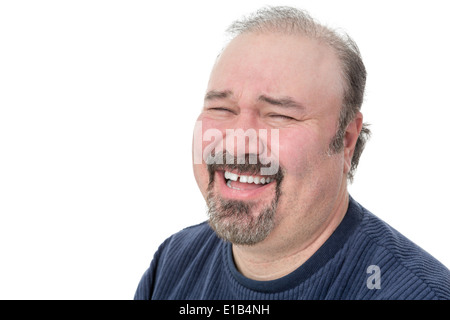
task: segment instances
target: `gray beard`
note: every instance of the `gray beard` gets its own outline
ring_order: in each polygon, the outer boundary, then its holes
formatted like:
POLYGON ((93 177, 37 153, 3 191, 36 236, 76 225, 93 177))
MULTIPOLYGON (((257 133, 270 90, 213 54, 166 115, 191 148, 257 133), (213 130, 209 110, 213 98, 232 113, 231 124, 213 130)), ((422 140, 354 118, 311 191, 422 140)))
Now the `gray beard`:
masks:
POLYGON ((277 192, 275 197, 270 205, 263 207, 261 211, 256 216, 252 214, 252 210, 256 207, 257 203, 232 200, 227 200, 215 195, 209 189, 207 199, 208 212, 209 220, 209 224, 219 237, 234 244, 241 245, 253 245, 265 240, 275 226, 275 214, 278 202, 279 192, 277 192))

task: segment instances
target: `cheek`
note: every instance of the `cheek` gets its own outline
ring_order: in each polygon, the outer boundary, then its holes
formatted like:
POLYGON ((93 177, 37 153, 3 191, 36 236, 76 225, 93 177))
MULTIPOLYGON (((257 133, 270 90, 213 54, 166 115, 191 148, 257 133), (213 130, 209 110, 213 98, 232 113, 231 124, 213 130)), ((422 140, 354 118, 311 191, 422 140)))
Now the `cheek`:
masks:
POLYGON ((342 160, 342 156, 338 154, 328 155, 329 144, 328 140, 320 136, 305 132, 304 134, 297 133, 297 134, 286 135, 280 138, 280 164, 285 172, 285 179, 282 191, 292 200, 306 197, 311 198, 325 196, 337 188, 342 178, 344 162, 342 160))
POLYGON ((194 131, 193 142, 193 159, 195 164, 199 164, 205 161, 205 156, 206 157, 210 154, 212 150, 222 151, 224 146, 224 135, 225 129, 221 127, 217 121, 213 121, 201 115, 198 119, 195 125, 194 131))
POLYGON ((211 151, 217 147, 221 152, 222 148, 223 135, 221 130, 217 128, 216 124, 201 115, 197 120, 194 129, 192 148, 193 169, 195 178, 202 195, 206 198, 209 181, 209 176, 204 157, 210 154, 211 151))
POLYGON ((314 149, 315 143, 313 137, 309 134, 293 132, 294 133, 286 133, 280 134, 279 156, 280 164, 289 176, 303 176, 308 171, 310 171, 310 167, 312 160, 312 156, 316 153, 314 149))

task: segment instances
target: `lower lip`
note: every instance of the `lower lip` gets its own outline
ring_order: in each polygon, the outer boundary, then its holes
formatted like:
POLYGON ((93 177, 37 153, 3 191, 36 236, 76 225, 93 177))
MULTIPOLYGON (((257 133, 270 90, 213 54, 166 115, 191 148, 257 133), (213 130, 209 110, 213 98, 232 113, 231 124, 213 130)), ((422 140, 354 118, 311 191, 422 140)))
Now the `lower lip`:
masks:
POLYGON ((218 185, 220 194, 225 198, 240 200, 259 200, 265 196, 269 195, 270 192, 273 192, 277 181, 273 181, 258 188, 250 190, 239 190, 233 189, 227 186, 223 171, 216 171, 214 178, 218 185))

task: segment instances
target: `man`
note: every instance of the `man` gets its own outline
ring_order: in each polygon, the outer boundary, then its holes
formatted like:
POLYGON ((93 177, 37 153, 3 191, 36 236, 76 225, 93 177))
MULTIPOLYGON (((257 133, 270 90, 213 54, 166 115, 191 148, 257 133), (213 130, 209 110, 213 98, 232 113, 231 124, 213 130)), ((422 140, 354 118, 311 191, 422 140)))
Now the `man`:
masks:
POLYGON ((205 103, 196 126, 193 146, 194 172, 196 180, 208 206, 209 221, 183 230, 167 239, 158 249, 149 268, 143 276, 136 292, 135 299, 450 299, 450 274, 449 270, 398 232, 369 212, 349 196, 346 184, 351 181, 369 133, 360 110, 363 98, 366 73, 356 45, 349 39, 319 24, 302 11, 285 7, 262 9, 249 17, 234 23, 229 30, 234 36, 219 56, 212 71, 205 98, 205 103))

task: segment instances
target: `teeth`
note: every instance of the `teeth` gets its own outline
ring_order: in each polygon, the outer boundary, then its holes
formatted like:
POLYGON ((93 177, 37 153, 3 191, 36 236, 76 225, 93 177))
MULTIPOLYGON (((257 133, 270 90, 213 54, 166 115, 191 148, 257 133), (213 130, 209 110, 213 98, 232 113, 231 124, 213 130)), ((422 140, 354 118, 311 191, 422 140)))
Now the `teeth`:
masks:
POLYGON ((232 181, 237 181, 239 176, 236 174, 226 171, 225 172, 225 179, 234 180, 232 181))
POLYGON ((274 179, 269 177, 265 178, 262 178, 258 176, 254 176, 240 175, 226 171, 225 172, 224 176, 227 181, 228 179, 227 186, 230 182, 230 180, 234 181, 238 181, 238 180, 242 183, 246 183, 265 184, 270 183, 274 179))

